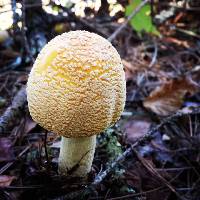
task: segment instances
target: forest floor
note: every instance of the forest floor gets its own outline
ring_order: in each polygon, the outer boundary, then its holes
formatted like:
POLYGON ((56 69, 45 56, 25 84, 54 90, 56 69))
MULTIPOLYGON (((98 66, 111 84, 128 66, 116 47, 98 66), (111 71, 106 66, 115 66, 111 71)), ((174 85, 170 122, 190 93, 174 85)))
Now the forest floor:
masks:
POLYGON ((200 3, 196 3, 185 6, 173 6, 167 1, 154 5, 156 9, 152 15, 161 37, 145 33, 138 35, 128 23, 118 34, 113 34, 124 24, 117 21, 125 15, 120 12, 113 17, 108 16, 106 6, 97 12, 89 8, 85 17, 78 17, 73 13, 71 8, 66 8, 52 1, 50 5, 60 11, 57 15, 48 14, 42 8, 40 4, 34 4, 22 5, 22 18, 17 15, 13 5, 14 17, 14 25, 7 31, 8 35, 5 40, 0 40, 0 155, 0 199, 12 200, 17 199, 27 200, 60 199, 104 199, 115 200, 119 199, 156 200, 200 200, 200 94, 199 90, 200 78, 200 3), (25 89, 26 82, 34 60, 41 49, 48 41, 60 33, 79 29, 94 32, 108 38, 112 35, 112 43, 117 49, 121 56, 126 76, 127 88, 127 97, 125 109, 120 120, 105 132, 97 137, 97 145, 92 170, 87 181, 76 178, 72 178, 60 176, 57 171, 57 162, 59 153, 60 139, 55 133, 47 132, 32 120, 27 108, 25 89), (22 27, 18 28, 17 21, 22 21, 22 27), (94 17, 88 17, 92 13, 94 17))

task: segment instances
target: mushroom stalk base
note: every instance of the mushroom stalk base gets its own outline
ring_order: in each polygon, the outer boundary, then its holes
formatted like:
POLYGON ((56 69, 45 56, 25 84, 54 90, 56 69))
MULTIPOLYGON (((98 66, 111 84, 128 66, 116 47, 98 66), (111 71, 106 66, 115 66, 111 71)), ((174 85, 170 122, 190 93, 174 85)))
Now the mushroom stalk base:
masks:
POLYGON ((82 177, 86 177, 89 172, 90 172, 94 156, 95 149, 96 143, 96 135, 93 135, 95 136, 76 138, 70 138, 62 137, 58 167, 59 165, 59 173, 63 175, 73 176, 82 177))

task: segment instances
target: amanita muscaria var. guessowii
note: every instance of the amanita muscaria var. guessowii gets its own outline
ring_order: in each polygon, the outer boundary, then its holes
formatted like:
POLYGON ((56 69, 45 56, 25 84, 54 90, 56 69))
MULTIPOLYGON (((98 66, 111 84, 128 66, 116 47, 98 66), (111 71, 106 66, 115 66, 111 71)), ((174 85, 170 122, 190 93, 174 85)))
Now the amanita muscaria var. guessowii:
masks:
POLYGON ((27 93, 28 105, 32 118, 47 130, 54 132, 62 136, 61 146, 59 160, 59 173, 67 175, 74 166, 78 164, 78 168, 69 175, 84 177, 90 172, 95 150, 96 140, 96 135, 100 133, 113 124, 118 120, 124 108, 126 92, 125 76, 120 56, 112 44, 102 37, 96 34, 85 31, 72 31, 58 36, 51 40, 42 50, 38 56, 30 73, 27 85, 27 93))

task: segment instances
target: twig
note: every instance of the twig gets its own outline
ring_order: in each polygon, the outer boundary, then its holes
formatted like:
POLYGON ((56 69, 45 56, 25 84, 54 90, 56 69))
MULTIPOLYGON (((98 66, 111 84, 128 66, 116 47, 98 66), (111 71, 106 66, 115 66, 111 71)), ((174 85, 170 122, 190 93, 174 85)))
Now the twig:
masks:
POLYGON ((67 173, 69 175, 70 175, 74 172, 80 167, 80 163, 84 158, 84 157, 88 155, 86 154, 88 154, 90 150, 88 150, 88 151, 84 153, 80 159, 75 165, 71 167, 72 168, 68 170, 67 173))
MULTIPOLYGON (((93 32, 95 32, 100 35, 106 38, 107 36, 102 30, 88 22, 86 21, 88 20, 85 20, 76 16, 75 13, 74 13, 68 8, 61 5, 58 6, 64 11, 67 12, 68 16, 69 19, 67 21, 70 22, 68 21, 73 21, 79 23, 87 29, 93 32)), ((66 17, 65 15, 64 17, 64 21, 66 21, 66 17)), ((56 5, 57 6, 54 2, 53 5, 56 5)))
POLYGON ((124 196, 117 197, 106 199, 109 200, 117 200, 126 199, 130 199, 132 197, 133 198, 134 197, 141 196, 152 193, 158 191, 165 190, 167 189, 163 186, 161 186, 150 190, 138 193, 126 195, 124 196))
POLYGON ((94 181, 93 181, 92 185, 95 186, 101 183, 104 179, 117 165, 125 160, 128 155, 132 154, 133 149, 141 144, 146 142, 152 139, 153 138, 155 133, 164 125, 171 122, 173 119, 187 115, 192 114, 196 114, 200 113, 200 107, 195 107, 186 112, 183 110, 178 111, 177 113, 166 118, 159 124, 151 129, 142 137, 133 144, 110 165, 105 171, 103 171, 96 176, 94 181))
POLYGON ((50 167, 50 164, 48 155, 47 146, 47 140, 48 132, 46 129, 45 133, 44 144, 45 151, 45 155, 47 163, 47 168, 49 171, 50 167))
MULTIPOLYGON (((9 167, 13 165, 15 161, 11 161, 13 162, 9 162, 0 169, 0 174, 4 173, 9 167)), ((30 145, 26 147, 17 157, 18 159, 21 158, 22 155, 30 149, 30 145)))
POLYGON ((149 68, 150 68, 156 63, 158 52, 158 48, 157 43, 158 42, 154 41, 154 52, 150 65, 149 63, 149 68))
POLYGON ((112 42, 118 35, 127 25, 132 18, 149 2, 149 0, 145 0, 141 2, 138 7, 134 8, 136 9, 134 10, 133 11, 128 17, 124 23, 117 29, 116 30, 108 39, 108 41, 112 42))
POLYGON ((53 200, 65 200, 76 198, 85 194, 90 193, 95 190, 95 186, 96 187, 112 172, 114 168, 125 160, 128 156, 132 154, 133 150, 138 146, 144 143, 153 139, 154 135, 162 126, 167 124, 169 123, 176 118, 188 115, 191 114, 189 115, 199 114, 200 112, 200 107, 192 107, 191 109, 186 112, 184 110, 180 110, 176 113, 175 114, 165 118, 161 123, 154 127, 149 130, 148 133, 139 139, 133 144, 122 154, 105 170, 101 172, 96 176, 94 180, 91 184, 87 186, 85 190, 81 190, 69 193, 68 194, 53 200))
POLYGON ((0 134, 3 134, 9 126, 10 122, 14 121, 20 116, 26 102, 26 91, 24 85, 18 92, 14 98, 11 105, 8 107, 4 113, 0 118, 0 134))
POLYGON ((8 81, 9 77, 9 76, 10 75, 6 76, 4 83, 2 84, 0 88, 0 92, 4 89, 8 81))

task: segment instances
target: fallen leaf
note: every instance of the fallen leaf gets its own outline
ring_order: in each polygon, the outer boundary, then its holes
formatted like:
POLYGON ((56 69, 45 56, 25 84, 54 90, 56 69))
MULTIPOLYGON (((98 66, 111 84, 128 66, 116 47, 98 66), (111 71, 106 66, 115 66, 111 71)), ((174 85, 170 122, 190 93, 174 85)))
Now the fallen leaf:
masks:
POLYGON ((16 177, 15 176, 1 175, 0 176, 0 187, 5 187, 9 186, 14 179, 16 179, 16 177))
POLYGON ((131 63, 127 62, 126 60, 122 60, 122 63, 124 67, 125 73, 125 77, 126 81, 131 80, 133 77, 133 65, 132 67, 131 63))
POLYGON ((30 132, 36 127, 37 123, 33 121, 30 117, 27 117, 26 120, 24 129, 24 133, 27 134, 30 132))
POLYGON ((184 96, 188 93, 192 95, 197 92, 199 88, 197 84, 189 78, 185 77, 184 77, 180 79, 174 79, 165 83, 150 93, 150 94, 143 103, 144 107, 148 108, 152 111, 159 115, 164 116, 170 115, 171 114, 178 110, 182 105, 184 96))
POLYGON ((126 81, 132 80, 138 76, 136 75, 140 72, 144 72, 146 69, 148 65, 148 63, 140 58, 136 57, 134 58, 132 59, 134 60, 128 61, 127 61, 123 59, 122 62, 124 69, 125 73, 125 77, 126 81))
POLYGON ((0 162, 6 162, 10 161, 14 159, 14 154, 12 146, 12 141, 9 139, 5 137, 4 138, 0 138, 0 162))
POLYGON ((179 46, 182 46, 186 48, 189 48, 190 46, 189 42, 187 41, 180 40, 173 37, 164 37, 162 40, 165 42, 175 44, 179 46))
POLYGON ((140 46, 135 47, 137 46, 131 47, 133 46, 129 46, 127 50, 127 53, 126 58, 125 56, 123 60, 122 58, 122 63, 125 71, 125 75, 126 81, 133 80, 135 80, 136 82, 137 76, 138 74, 143 73, 147 70, 149 70, 148 67, 150 60, 146 59, 149 57, 149 52, 147 52, 147 48, 143 45, 138 45, 140 46))
POLYGON ((126 142, 129 143, 134 143, 137 139, 141 137, 147 133, 150 127, 151 123, 149 120, 145 119, 133 119, 131 120, 130 120, 124 124, 122 129, 125 134, 126 142))

